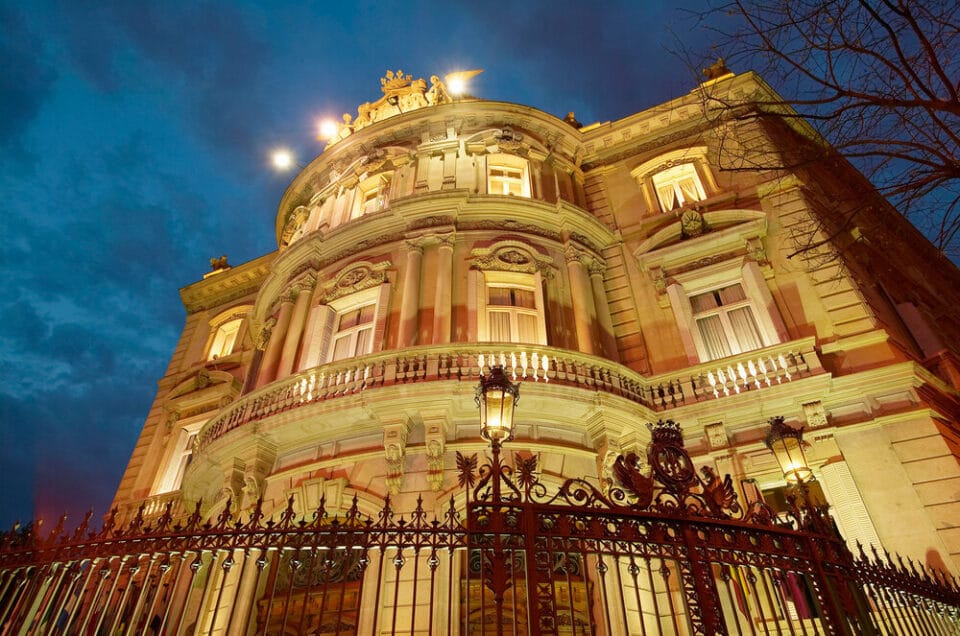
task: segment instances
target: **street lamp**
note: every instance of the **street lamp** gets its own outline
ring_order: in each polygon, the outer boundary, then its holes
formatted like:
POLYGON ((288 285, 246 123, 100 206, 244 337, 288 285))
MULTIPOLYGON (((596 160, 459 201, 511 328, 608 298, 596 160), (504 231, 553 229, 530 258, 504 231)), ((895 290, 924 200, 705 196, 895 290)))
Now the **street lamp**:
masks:
POLYGON ((513 420, 514 408, 519 399, 519 384, 514 384, 509 381, 501 365, 491 367, 489 374, 480 378, 480 383, 476 390, 475 400, 480 410, 480 431, 483 438, 491 442, 494 450, 498 450, 501 444, 512 439, 513 435, 513 420))
POLYGON ((804 450, 803 427, 795 428, 786 424, 782 415, 769 420, 770 427, 765 438, 765 445, 773 452, 786 480, 790 484, 798 485, 803 489, 806 483, 812 480, 813 474, 807 463, 804 450))

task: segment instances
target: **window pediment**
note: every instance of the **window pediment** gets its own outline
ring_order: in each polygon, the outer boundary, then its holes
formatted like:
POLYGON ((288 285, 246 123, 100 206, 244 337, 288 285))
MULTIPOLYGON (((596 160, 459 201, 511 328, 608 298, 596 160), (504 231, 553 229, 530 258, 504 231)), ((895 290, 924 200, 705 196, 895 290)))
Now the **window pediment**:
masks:
POLYGON ((634 251, 634 256, 642 267, 648 270, 657 268, 666 269, 683 268, 703 259, 713 259, 723 255, 749 249, 753 240, 767 236, 767 220, 764 211, 734 209, 701 213, 703 227, 707 230, 696 236, 690 236, 691 219, 677 218, 664 226, 641 243, 634 251))
POLYGON ((472 268, 487 271, 501 271, 525 273, 531 274, 540 271, 547 272, 553 264, 552 258, 539 253, 529 245, 519 241, 500 241, 486 248, 475 248, 471 253, 470 261, 472 268))
POLYGON ((328 303, 341 297, 378 286, 386 282, 386 271, 392 266, 389 261, 374 263, 366 262, 356 263, 345 269, 331 281, 324 284, 321 301, 323 303, 328 303))
POLYGON ((170 391, 164 403, 164 409, 167 414, 168 426, 182 419, 192 417, 199 414, 218 410, 234 400, 239 394, 243 384, 228 372, 203 368, 183 380, 170 391))

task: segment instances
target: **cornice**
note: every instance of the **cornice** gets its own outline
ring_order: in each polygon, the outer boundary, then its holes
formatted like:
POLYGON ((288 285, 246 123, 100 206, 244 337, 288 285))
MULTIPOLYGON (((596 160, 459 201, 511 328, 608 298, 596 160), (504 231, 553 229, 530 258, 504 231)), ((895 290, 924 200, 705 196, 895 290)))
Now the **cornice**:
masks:
POLYGON ((276 251, 223 271, 182 288, 180 292, 181 299, 188 313, 193 313, 215 307, 257 292, 270 271, 271 266, 276 256, 276 251))

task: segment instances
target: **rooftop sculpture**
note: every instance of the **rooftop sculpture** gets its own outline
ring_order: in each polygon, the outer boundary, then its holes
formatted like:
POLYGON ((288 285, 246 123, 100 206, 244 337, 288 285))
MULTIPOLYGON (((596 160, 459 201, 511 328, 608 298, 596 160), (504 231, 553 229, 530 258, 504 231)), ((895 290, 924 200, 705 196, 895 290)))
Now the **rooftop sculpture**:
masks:
POLYGON ((335 134, 327 142, 331 145, 365 127, 393 116, 428 106, 433 106, 452 102, 458 91, 456 86, 481 73, 482 69, 446 73, 442 81, 438 75, 430 76, 430 85, 422 78, 415 79, 401 70, 393 71, 387 70, 385 75, 380 81, 383 96, 375 102, 366 102, 360 105, 355 118, 345 112, 335 134))

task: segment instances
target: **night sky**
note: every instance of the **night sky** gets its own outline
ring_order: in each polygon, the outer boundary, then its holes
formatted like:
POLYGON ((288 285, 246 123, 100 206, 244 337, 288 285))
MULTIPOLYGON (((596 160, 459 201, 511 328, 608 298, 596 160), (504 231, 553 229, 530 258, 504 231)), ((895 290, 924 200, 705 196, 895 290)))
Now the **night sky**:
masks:
POLYGON ((706 46, 710 36, 668 2, 588 2, 490 3, 366 2, 332 9, 334 3, 120 1, 0 2, 0 187, 3 193, 0 322, 0 528, 42 514, 51 526, 59 512, 69 511, 71 527, 89 507, 99 516, 106 512, 185 319, 177 289, 198 280, 209 268, 209 258, 225 253, 235 265, 273 250, 276 204, 293 173, 277 174, 269 165, 270 150, 285 144, 304 165, 323 149, 315 139, 316 120, 340 115, 380 96, 379 80, 388 68, 423 77, 463 69, 485 68, 470 87, 477 97, 529 104, 561 117, 571 109, 583 123, 616 119, 690 91, 698 78, 672 50, 679 38, 706 46))

